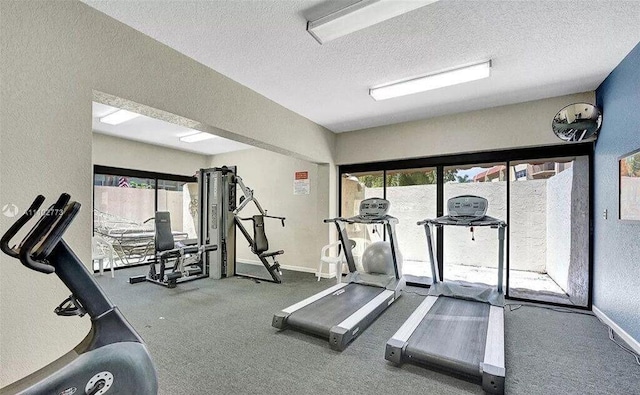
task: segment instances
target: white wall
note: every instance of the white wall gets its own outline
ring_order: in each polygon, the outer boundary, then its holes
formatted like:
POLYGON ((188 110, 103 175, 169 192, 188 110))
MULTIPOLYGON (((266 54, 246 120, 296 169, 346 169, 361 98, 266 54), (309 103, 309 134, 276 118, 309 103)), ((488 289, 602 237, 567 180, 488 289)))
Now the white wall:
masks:
MULTIPOLYGON (((514 183, 511 190, 512 214, 510 227, 516 226, 518 230, 510 235, 512 244, 518 248, 511 248, 511 267, 516 270, 545 273, 546 229, 546 180, 527 180, 514 183)), ((425 234, 423 228, 416 225, 419 220, 436 217, 436 185, 388 186, 386 196, 391 203, 390 214, 398 218, 400 223, 396 226, 399 247, 405 262, 413 261, 428 262, 425 234)), ((479 266, 496 268, 498 261, 497 233, 495 229, 475 227, 475 241, 471 241, 471 235, 468 228, 445 228, 445 263, 449 264, 479 266)), ((496 182, 466 183, 449 183, 445 185, 445 200, 451 197, 466 194, 483 196, 489 200, 489 215, 506 220, 506 182, 496 182)), ((359 192, 355 182, 343 179, 343 215, 354 215, 353 209, 361 199, 382 196, 382 188, 364 188, 359 192)), ((417 272, 411 272, 417 268, 421 271, 426 265, 406 265, 406 274, 421 275, 417 272)))
MULTIPOLYGON (((510 186, 511 199, 510 197, 511 212, 506 236, 510 238, 510 264, 512 268, 519 270, 529 270, 541 273, 546 273, 548 264, 547 258, 547 197, 547 180, 543 179, 537 180, 528 180, 524 179, 516 182, 512 182, 510 186)), ((512 282, 512 286, 516 287, 519 285, 512 282)))
POLYGON ((346 164, 434 156, 467 152, 473 152, 520 147, 563 144, 551 131, 551 122, 556 113, 566 105, 583 101, 593 103, 595 99, 593 91, 577 94, 440 117, 338 134, 336 148, 336 164, 346 164))
MULTIPOLYGON (((515 182, 511 191, 512 212, 511 219, 519 219, 516 225, 522 228, 526 227, 526 231, 511 232, 511 267, 515 270, 520 270, 545 273, 546 261, 545 257, 546 211, 545 188, 546 180, 529 180, 515 182)), ((428 261, 426 240, 423 228, 416 225, 417 221, 435 217, 436 199, 436 185, 421 185, 417 186, 387 187, 387 198, 391 203, 390 214, 400 219, 396 229, 400 249, 405 260, 428 261)), ((498 238, 496 229, 475 227, 475 241, 471 240, 470 228, 462 227, 446 227, 445 236, 444 256, 446 264, 497 267, 498 259, 498 238)), ((506 221, 506 181, 496 182, 466 183, 450 183, 445 185, 445 201, 452 197, 467 194, 482 196, 489 200, 489 215, 506 221)), ((365 188, 365 198, 382 196, 382 188, 365 188)))
POLYGON ((92 137, 92 156, 94 165, 99 165, 132 169, 189 176, 195 175, 200 168, 207 167, 210 160, 209 156, 152 145, 105 135, 93 132, 92 137))
POLYGON ((548 273, 563 290, 567 290, 568 282, 568 271, 571 260, 572 230, 572 193, 573 167, 566 170, 550 178, 547 183, 547 269, 548 273))
MULTIPOLYGON (((266 220, 266 230, 271 250, 283 249, 286 253, 278 258, 279 263, 285 268, 303 271, 315 271, 318 265, 320 248, 328 242, 330 227, 322 221, 330 215, 329 200, 323 197, 328 196, 326 181, 328 177, 328 166, 323 166, 257 148, 212 156, 211 167, 227 165, 238 167, 238 175, 241 176, 246 186, 254 190, 255 197, 270 215, 287 217, 284 229, 277 220, 266 220), (306 195, 293 195, 294 173, 297 171, 309 171, 310 193, 306 195)), ((258 258, 249 251, 246 240, 241 233, 237 231, 237 260, 244 261, 259 262, 258 258)), ((241 212, 240 216, 247 217, 257 213, 255 207, 250 204, 241 212)), ((251 223, 247 221, 246 225, 250 231, 251 223)))
POLYGON ((588 304, 589 269, 589 161, 587 157, 577 157, 572 167, 548 179, 547 224, 547 271, 554 281, 564 289, 574 304, 579 305, 584 305, 588 304))
MULTIPOLYGON (((0 108, 0 205, 12 203, 24 209, 39 192, 51 199, 61 192, 68 192, 84 206, 65 238, 87 265, 90 257, 92 182, 92 154, 91 109, 94 91, 103 92, 193 120, 200 129, 213 130, 225 137, 269 148, 321 163, 332 163, 335 140, 332 133, 218 73, 80 2, 2 1, 0 5, 0 93, 2 104, 0 108)), ((88 331, 88 319, 66 319, 55 316, 51 311, 58 302, 68 296, 68 290, 52 275, 47 276, 25 269, 14 260, 0 254, 0 353, 2 360, 0 386, 4 386, 49 363, 76 345, 88 331)), ((0 232, 6 231, 12 221, 0 215, 0 232)), ((327 191, 334 190, 335 173, 329 173, 327 191)))
POLYGON ((589 188, 589 159, 586 157, 577 157, 572 166, 573 176, 572 188, 571 225, 572 225, 571 232, 572 236, 571 243, 571 262, 569 266, 568 277, 568 284, 567 293, 574 304, 579 305, 587 305, 588 301, 589 287, 589 266, 590 220, 589 203, 590 199, 589 188))

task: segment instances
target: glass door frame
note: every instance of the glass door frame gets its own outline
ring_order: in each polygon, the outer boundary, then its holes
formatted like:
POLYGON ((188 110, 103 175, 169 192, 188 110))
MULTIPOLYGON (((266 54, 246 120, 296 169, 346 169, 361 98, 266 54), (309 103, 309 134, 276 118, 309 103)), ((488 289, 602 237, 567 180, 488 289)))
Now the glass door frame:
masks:
MULTIPOLYGON (((588 222, 589 246, 588 256, 589 262, 588 301, 586 306, 573 306, 565 304, 534 300, 535 303, 588 310, 592 309, 593 285, 593 210, 594 156, 595 142, 587 142, 503 150, 487 151, 408 159, 354 164, 347 164, 338 166, 338 216, 342 215, 341 211, 342 193, 342 180, 344 174, 367 172, 383 172, 383 193, 386 197, 386 181, 387 171, 391 171, 415 168, 429 167, 436 168, 437 180, 437 197, 436 212, 438 217, 444 215, 444 168, 452 166, 464 166, 487 163, 503 162, 507 167, 507 175, 512 161, 538 160, 577 156, 587 156, 589 163, 589 218, 588 222)), ((505 289, 505 298, 513 301, 533 302, 528 299, 513 297, 509 295, 510 260, 510 239, 507 235, 505 256, 506 278, 505 289)), ((436 253, 441 278, 444 270, 444 237, 442 228, 437 229, 436 253)), ((510 216, 510 181, 506 181, 506 220, 509 224, 510 216)), ((425 286, 421 284, 408 283, 417 286, 425 286)))

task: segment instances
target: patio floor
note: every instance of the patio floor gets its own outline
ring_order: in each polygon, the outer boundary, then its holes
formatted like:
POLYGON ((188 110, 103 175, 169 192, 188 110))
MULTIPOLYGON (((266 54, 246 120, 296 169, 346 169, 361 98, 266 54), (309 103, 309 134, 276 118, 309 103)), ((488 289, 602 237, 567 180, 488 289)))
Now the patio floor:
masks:
MULTIPOLYGON (((509 292, 510 296, 527 299, 538 300, 557 303, 572 304, 564 290, 547 274, 527 271, 515 270, 511 270, 510 275, 510 288, 509 292)), ((448 264, 445 268, 445 279, 449 280, 479 283, 493 285, 497 285, 497 268, 492 268, 464 265, 448 264)), ((428 262, 405 260, 403 263, 403 274, 418 277, 431 277, 431 271, 428 262)), ((506 285, 506 275, 505 277, 505 287, 506 285)))

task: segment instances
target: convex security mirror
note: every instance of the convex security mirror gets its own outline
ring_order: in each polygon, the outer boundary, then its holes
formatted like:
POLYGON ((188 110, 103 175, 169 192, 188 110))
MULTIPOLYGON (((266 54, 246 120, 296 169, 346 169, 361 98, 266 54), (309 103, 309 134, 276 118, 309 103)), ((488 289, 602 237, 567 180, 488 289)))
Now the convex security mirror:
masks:
POLYGON ((565 141, 569 141, 573 142, 582 141, 589 139, 595 140, 600 129, 602 121, 602 115, 600 110, 596 106, 586 103, 575 103, 567 106, 560 110, 555 116, 552 123, 552 127, 553 131, 557 137, 565 141))

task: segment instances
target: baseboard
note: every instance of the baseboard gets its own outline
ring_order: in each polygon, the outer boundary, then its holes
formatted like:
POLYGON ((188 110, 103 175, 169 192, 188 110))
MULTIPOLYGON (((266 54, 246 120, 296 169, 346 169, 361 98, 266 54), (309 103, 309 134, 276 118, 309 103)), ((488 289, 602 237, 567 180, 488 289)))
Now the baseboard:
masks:
POLYGON ((592 310, 595 315, 604 323, 608 326, 612 328, 617 337, 624 341, 627 345, 633 349, 635 353, 640 354, 640 342, 636 340, 619 326, 612 320, 603 312, 595 306, 592 306, 592 310))
MULTIPOLYGON (((318 269, 312 268, 299 266, 287 265, 282 265, 281 263, 280 267, 285 270, 288 270, 300 272, 311 273, 316 274, 318 269)), ((261 266, 263 264, 259 261, 243 259, 238 259, 237 261, 242 263, 261 266)), ((336 272, 334 271, 329 273, 321 273, 321 278, 335 278, 336 272)))

